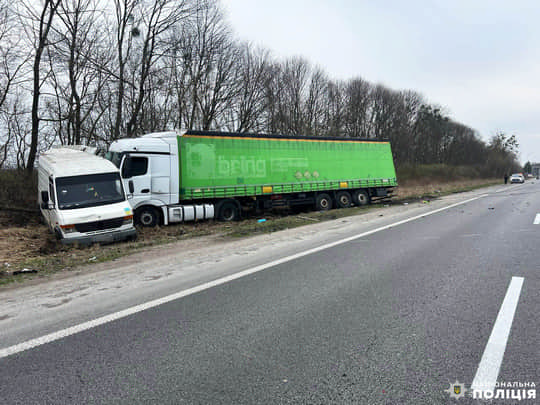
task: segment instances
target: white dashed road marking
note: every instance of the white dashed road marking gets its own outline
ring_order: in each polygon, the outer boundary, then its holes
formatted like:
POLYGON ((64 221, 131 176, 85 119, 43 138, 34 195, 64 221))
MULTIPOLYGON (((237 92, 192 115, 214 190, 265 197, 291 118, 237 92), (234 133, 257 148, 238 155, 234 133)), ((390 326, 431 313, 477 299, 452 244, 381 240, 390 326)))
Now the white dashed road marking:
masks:
POLYGON ((494 391, 495 386, 503 358, 516 309, 524 280, 522 277, 512 277, 511 281, 495 322, 493 329, 486 346, 477 371, 470 389, 472 390, 494 391))

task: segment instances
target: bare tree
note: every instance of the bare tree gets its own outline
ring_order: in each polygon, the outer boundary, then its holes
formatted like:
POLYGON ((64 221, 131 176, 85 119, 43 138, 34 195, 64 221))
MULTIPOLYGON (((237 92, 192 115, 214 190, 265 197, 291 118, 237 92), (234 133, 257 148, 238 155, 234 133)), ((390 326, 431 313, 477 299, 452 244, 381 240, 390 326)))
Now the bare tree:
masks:
POLYGON ((240 51, 232 39, 230 31, 223 18, 222 11, 216 3, 208 0, 197 0, 194 5, 194 14, 183 23, 181 27, 177 26, 174 31, 174 37, 170 37, 170 52, 168 59, 170 70, 175 77, 172 81, 176 96, 177 116, 175 120, 177 127, 209 129, 225 126, 227 117, 226 109, 231 105, 238 91, 238 84, 240 51))
POLYGON ((14 132, 10 124, 14 114, 20 114, 15 106, 19 104, 17 94, 20 86, 25 80, 25 67, 28 60, 29 54, 24 52, 21 45, 20 31, 16 24, 16 15, 8 0, 0 0, 0 168, 9 163, 14 146, 14 132))
POLYGON ((338 137, 346 135, 345 128, 346 104, 345 93, 343 83, 339 82, 330 82, 328 89, 325 126, 328 135, 338 137))
POLYGON ((272 118, 272 125, 277 132, 298 135, 303 134, 305 130, 306 120, 304 113, 305 102, 309 89, 309 84, 311 68, 310 64, 303 58, 295 57, 286 60, 278 66, 278 73, 273 77, 273 81, 268 90, 268 95, 275 99, 276 110, 272 118))
POLYGON ((324 71, 320 68, 315 68, 311 73, 307 95, 304 106, 305 124, 304 135, 314 136, 318 136, 332 132, 335 128, 329 129, 325 124, 324 119, 330 105, 330 95, 331 91, 329 81, 324 71))
POLYGON ((369 110, 371 103, 371 97, 372 85, 368 82, 360 78, 349 80, 345 87, 345 105, 345 129, 347 136, 356 137, 367 138, 369 131, 369 110))
POLYGON ((116 51, 117 55, 116 66, 117 91, 116 98, 116 109, 112 139, 119 139, 123 120, 123 109, 125 93, 125 73, 126 65, 131 54, 132 42, 132 33, 141 33, 134 26, 134 11, 140 0, 114 0, 115 21, 116 25, 116 51))
POLYGON ((26 28, 32 43, 33 49, 33 65, 32 69, 33 75, 32 105, 31 118, 32 126, 30 147, 26 167, 29 173, 33 170, 38 148, 40 119, 39 110, 40 93, 43 82, 41 74, 41 62, 44 51, 48 44, 48 37, 55 15, 62 0, 43 0, 40 8, 35 7, 33 2, 29 0, 21 0, 20 4, 22 11, 21 15, 24 15, 28 24, 26 28))
POLYGON ((164 33, 180 21, 186 18, 192 11, 190 4, 184 0, 153 0, 153 2, 140 2, 138 7, 134 9, 138 16, 138 24, 143 28, 135 27, 132 31, 132 35, 137 37, 142 35, 142 43, 140 47, 139 70, 135 91, 136 95, 127 124, 126 130, 128 136, 133 136, 137 129, 137 122, 143 103, 145 95, 145 88, 149 76, 154 65, 164 52, 158 53, 158 48, 163 38, 161 38, 164 33))
POLYGON ((101 40, 103 33, 101 26, 103 22, 101 5, 99 0, 64 0, 58 10, 58 24, 54 25, 51 36, 54 40, 54 45, 48 48, 51 55, 52 68, 58 70, 58 74, 50 75, 54 82, 53 86, 57 91, 57 97, 60 97, 57 114, 59 120, 66 120, 65 130, 59 134, 62 143, 73 144, 80 144, 85 137, 87 142, 92 135, 88 130, 94 126, 92 120, 96 116, 95 112, 98 98, 104 84, 104 68, 111 56, 106 48, 108 42, 101 40), (84 126, 87 121, 86 135, 84 126))
POLYGON ((245 43, 240 46, 239 75, 237 79, 238 92, 232 104, 232 108, 228 110, 230 117, 230 130, 238 132, 257 132, 263 129, 264 121, 263 119, 266 106, 265 90, 266 84, 270 77, 269 73, 270 57, 269 52, 263 49, 254 49, 249 43, 245 43))
POLYGON ((20 38, 17 34, 18 30, 14 23, 14 19, 15 15, 10 8, 8 0, 0 0, 0 111, 6 102, 9 93, 13 86, 20 84, 19 80, 24 80, 19 77, 24 66, 28 59, 28 55, 23 55, 20 44, 20 38))

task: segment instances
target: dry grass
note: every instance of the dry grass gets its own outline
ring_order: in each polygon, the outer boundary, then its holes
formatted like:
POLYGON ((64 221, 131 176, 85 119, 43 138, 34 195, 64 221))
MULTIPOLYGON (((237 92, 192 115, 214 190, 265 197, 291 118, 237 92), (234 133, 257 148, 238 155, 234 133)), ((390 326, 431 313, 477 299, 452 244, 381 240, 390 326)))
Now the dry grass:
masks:
POLYGON ((472 190, 481 187, 489 186, 503 183, 500 179, 479 179, 457 180, 445 182, 444 183, 433 181, 429 182, 424 179, 418 180, 411 180, 401 183, 400 184, 395 195, 399 200, 408 199, 418 199, 428 197, 436 197, 447 194, 472 190))

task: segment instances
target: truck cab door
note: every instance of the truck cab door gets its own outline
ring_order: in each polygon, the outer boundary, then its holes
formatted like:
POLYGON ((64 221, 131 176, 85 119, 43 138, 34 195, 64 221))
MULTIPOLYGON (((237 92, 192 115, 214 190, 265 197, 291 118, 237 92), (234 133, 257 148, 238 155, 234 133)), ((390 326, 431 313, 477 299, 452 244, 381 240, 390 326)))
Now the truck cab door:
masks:
POLYGON ((130 154, 124 156, 121 165, 121 174, 124 184, 125 191, 130 199, 130 203, 133 208, 137 207, 142 202, 151 199, 151 173, 150 166, 151 162, 148 156, 140 155, 128 155, 130 154))

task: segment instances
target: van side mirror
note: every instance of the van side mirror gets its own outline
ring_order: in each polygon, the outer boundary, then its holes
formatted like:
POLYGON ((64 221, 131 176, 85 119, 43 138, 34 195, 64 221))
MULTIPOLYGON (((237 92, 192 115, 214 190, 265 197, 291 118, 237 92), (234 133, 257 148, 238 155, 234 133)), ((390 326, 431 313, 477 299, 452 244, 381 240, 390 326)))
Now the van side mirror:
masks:
POLYGON ((40 207, 43 209, 49 209, 49 196, 48 191, 41 191, 41 202, 42 200, 40 207))
POLYGON ((133 194, 134 192, 134 184, 132 180, 129 180, 128 185, 129 190, 130 194, 133 194))

